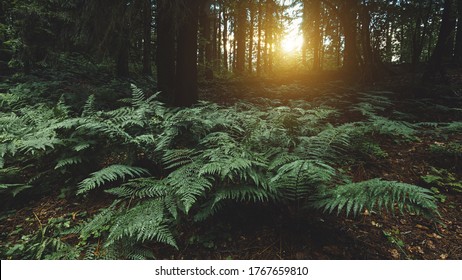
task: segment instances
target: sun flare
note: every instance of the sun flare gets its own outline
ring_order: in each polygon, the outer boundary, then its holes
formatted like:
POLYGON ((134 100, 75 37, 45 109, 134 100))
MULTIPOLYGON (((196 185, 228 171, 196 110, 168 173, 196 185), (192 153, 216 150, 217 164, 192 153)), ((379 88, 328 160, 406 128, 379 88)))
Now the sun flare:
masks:
POLYGON ((292 54, 301 50, 303 43, 303 37, 297 32, 291 32, 284 37, 281 42, 281 47, 284 53, 288 54, 292 54))

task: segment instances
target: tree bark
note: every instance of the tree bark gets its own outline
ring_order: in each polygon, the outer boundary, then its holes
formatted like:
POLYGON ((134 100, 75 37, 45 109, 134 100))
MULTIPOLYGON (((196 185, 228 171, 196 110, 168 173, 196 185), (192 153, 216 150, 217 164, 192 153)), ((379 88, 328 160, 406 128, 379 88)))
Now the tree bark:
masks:
POLYGON ((320 50, 322 43, 321 33, 320 29, 321 9, 321 0, 313 0, 312 4, 313 16, 313 30, 312 34, 313 50, 313 69, 314 71, 318 71, 321 69, 320 50))
POLYGON ((236 14, 235 37, 237 50, 236 48, 236 65, 235 69, 237 74, 242 74, 245 69, 245 62, 246 40, 246 23, 247 19, 246 14, 245 0, 240 0, 237 4, 236 14))
POLYGON ((262 52, 261 43, 262 45, 262 22, 263 18, 262 11, 262 1, 264 0, 259 0, 257 4, 258 4, 258 21, 257 26, 258 32, 257 30, 258 35, 257 44, 257 57, 256 64, 257 76, 261 75, 262 64, 261 60, 262 52))
POLYGON ((119 32, 119 47, 117 55, 116 64, 116 73, 118 77, 120 77, 124 78, 129 76, 129 50, 130 44, 129 27, 127 23, 123 22, 122 21, 122 26, 120 31, 119 32))
POLYGON ((344 54, 343 69, 346 73, 348 75, 353 78, 357 76, 359 72, 359 64, 357 42, 356 43, 357 37, 357 0, 346 0, 340 11, 340 18, 342 22, 344 32, 345 44, 344 54))
POLYGON ((151 54, 152 50, 151 45, 151 34, 152 12, 152 5, 151 0, 144 0, 143 3, 143 73, 147 75, 152 75, 152 67, 151 60, 152 56, 151 54))
POLYGON ((437 43, 431 57, 423 76, 423 82, 425 83, 433 81, 437 72, 439 72, 444 82, 446 82, 445 70, 443 64, 443 60, 448 43, 455 26, 455 14, 453 8, 453 0, 445 0, 443 16, 437 43))
POLYGON ((248 70, 250 74, 253 72, 253 56, 254 38, 254 34, 255 14, 255 6, 253 2, 253 0, 249 0, 250 24, 249 22, 249 38, 248 57, 248 70))
POLYGON ((457 65, 462 66, 462 0, 457 0, 457 14, 458 12, 457 28, 456 41, 454 53, 454 60, 457 65))
POLYGON ((182 21, 179 26, 177 50, 176 85, 174 103, 175 106, 184 107, 189 107, 198 102, 197 71, 197 45, 198 41, 197 37, 198 25, 198 19, 199 5, 198 0, 188 0, 184 2, 184 16, 182 21))
POLYGON ((223 9, 222 15, 223 13, 223 64, 225 70, 227 71, 229 70, 228 57, 228 16, 226 10, 227 10, 225 6, 223 5, 222 9, 223 9))
POLYGON ((157 70, 157 76, 158 90, 161 91, 161 97, 169 103, 173 101, 173 94, 175 86, 175 24, 173 14, 173 8, 170 0, 157 0, 157 14, 156 18, 157 36, 156 62, 157 70))

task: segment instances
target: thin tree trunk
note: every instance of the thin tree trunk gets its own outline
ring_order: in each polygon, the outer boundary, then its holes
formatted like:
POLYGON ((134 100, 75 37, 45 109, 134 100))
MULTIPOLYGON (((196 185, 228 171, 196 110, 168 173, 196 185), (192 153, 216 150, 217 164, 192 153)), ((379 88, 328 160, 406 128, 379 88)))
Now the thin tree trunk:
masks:
POLYGON ((357 43, 357 25, 356 21, 357 11, 357 4, 356 0, 347 0, 345 4, 342 6, 342 10, 340 11, 341 19, 343 25, 345 41, 344 57, 344 61, 343 66, 344 70, 350 77, 354 77, 358 75, 359 65, 357 43))
POLYGON ((235 38, 237 50, 236 51, 236 65, 235 69, 237 74, 242 74, 245 69, 245 61, 246 39, 246 20, 247 22, 246 13, 245 0, 240 0, 237 4, 236 14, 235 33, 235 38))
POLYGON ((458 12, 457 28, 456 41, 454 53, 454 60, 457 65, 462 66, 462 0, 457 0, 457 14, 458 12))
POLYGON ((455 26, 455 14, 453 10, 453 0, 446 0, 444 4, 444 9, 442 21, 438 37, 438 40, 429 62, 427 66, 426 70, 423 76, 423 81, 424 83, 434 80, 435 74, 439 71, 444 81, 446 79, 443 64, 443 60, 448 43, 455 26))
POLYGON ((223 6, 223 58, 224 68, 227 72, 229 70, 228 57, 228 16, 226 13, 226 7, 223 6))
POLYGON ((254 34, 255 14, 255 7, 253 3, 251 2, 254 0, 249 0, 250 21, 249 30, 249 39, 248 58, 248 67, 249 73, 253 73, 253 52, 254 38, 254 34))
POLYGON ((129 75, 129 49, 130 45, 129 26, 124 22, 122 22, 122 29, 119 33, 119 48, 117 56, 116 69, 116 73, 118 77, 128 77, 129 75))
POLYGON ((162 98, 169 102, 173 101, 173 93, 175 86, 175 26, 173 14, 173 8, 170 0, 158 0, 157 5, 156 27, 157 27, 156 61, 157 71, 157 77, 158 89, 161 93, 162 98))
POLYGON ((152 5, 151 0, 144 0, 143 3, 143 73, 147 75, 152 75, 152 67, 151 60, 152 56, 151 54, 152 50, 151 45, 151 34, 152 12, 152 5))
POLYGON ((320 48, 322 44, 321 41, 322 40, 321 35, 320 27, 321 7, 321 0, 315 0, 312 2, 313 22, 313 31, 312 35, 313 49, 313 70, 315 71, 319 71, 321 67, 320 58, 320 48))
POLYGON ((261 60, 262 52, 261 43, 262 45, 262 22, 263 18, 262 11, 262 0, 258 1, 258 32, 257 51, 257 60, 256 62, 257 76, 260 76, 261 74, 262 64, 261 60))

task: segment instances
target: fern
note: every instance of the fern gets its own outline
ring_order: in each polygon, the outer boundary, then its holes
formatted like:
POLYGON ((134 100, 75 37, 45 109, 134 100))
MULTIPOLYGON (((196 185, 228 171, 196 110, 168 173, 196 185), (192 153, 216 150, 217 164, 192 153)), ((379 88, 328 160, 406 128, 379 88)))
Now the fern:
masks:
POLYGON ((143 175, 148 174, 147 170, 141 168, 122 165, 112 165, 91 174, 89 178, 87 178, 80 182, 78 186, 78 190, 77 194, 83 194, 106 183, 120 179, 124 180, 127 177, 135 177, 143 175))
POLYGON ((191 208, 196 202, 199 198, 205 196, 206 191, 212 189, 213 179, 199 175, 198 166, 194 164, 183 166, 171 173, 168 177, 164 179, 164 182, 172 188, 175 196, 178 197, 179 201, 182 203, 185 213, 188 213, 191 208))
POLYGON ((164 203, 160 200, 151 200, 149 201, 140 203, 119 216, 111 228, 107 243, 109 245, 124 238, 132 238, 137 241, 141 242, 154 240, 158 242, 167 244, 177 248, 175 240, 169 228, 168 221, 165 216, 165 210, 164 203))
POLYGON ((76 165, 82 163, 82 158, 79 156, 74 156, 76 157, 71 157, 59 160, 57 163, 55 167, 55 169, 59 169, 64 167, 72 165, 76 165))
POLYGON ((298 160, 282 165, 277 171, 276 175, 270 181, 272 188, 276 189, 278 193, 280 193, 281 197, 289 201, 297 201, 309 198, 315 194, 317 189, 330 183, 335 175, 335 169, 328 165, 320 161, 306 160, 298 160))
POLYGON ((0 193, 8 193, 12 195, 14 197, 20 193, 21 192, 32 187, 31 185, 21 184, 0 184, 0 193))
POLYGON ((411 213, 420 214, 424 215, 428 217, 433 217, 438 214, 437 209, 436 201, 431 191, 414 185, 392 181, 383 181, 380 179, 373 179, 371 180, 338 186, 327 189, 313 200, 312 205, 317 208, 322 208, 326 211, 331 212, 337 208, 337 213, 340 213, 344 208, 348 216, 352 211, 355 216, 365 209, 374 210, 376 206, 380 211, 384 208, 388 211, 394 212, 395 205, 402 214, 405 210, 411 213))

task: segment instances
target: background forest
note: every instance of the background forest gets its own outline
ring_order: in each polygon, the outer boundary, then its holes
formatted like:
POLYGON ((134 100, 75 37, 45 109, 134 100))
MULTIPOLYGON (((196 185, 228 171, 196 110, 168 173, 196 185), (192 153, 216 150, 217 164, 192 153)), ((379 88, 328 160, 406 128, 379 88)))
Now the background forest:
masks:
POLYGON ((0 2, 0 256, 4 259, 443 259, 462 259, 462 175, 460 162, 462 155, 462 0, 389 1, 355 0, 9 0, 0 2))

